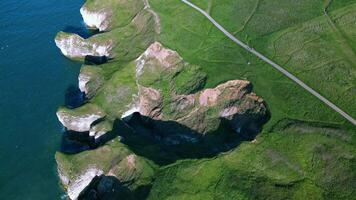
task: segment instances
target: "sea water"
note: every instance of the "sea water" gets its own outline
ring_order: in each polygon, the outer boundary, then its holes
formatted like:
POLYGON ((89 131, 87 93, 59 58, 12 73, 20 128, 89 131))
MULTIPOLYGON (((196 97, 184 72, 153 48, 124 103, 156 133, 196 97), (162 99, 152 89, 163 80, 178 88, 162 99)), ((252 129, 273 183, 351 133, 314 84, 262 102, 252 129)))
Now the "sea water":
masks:
POLYGON ((60 145, 62 128, 55 115, 57 107, 65 103, 65 94, 71 86, 77 87, 77 78, 81 64, 66 59, 55 46, 54 39, 57 32, 63 30, 71 32, 76 32, 82 35, 87 33, 82 21, 79 10, 83 0, 0 0, 0 199, 19 200, 38 199, 60 199, 63 194, 59 185, 54 156, 60 145))

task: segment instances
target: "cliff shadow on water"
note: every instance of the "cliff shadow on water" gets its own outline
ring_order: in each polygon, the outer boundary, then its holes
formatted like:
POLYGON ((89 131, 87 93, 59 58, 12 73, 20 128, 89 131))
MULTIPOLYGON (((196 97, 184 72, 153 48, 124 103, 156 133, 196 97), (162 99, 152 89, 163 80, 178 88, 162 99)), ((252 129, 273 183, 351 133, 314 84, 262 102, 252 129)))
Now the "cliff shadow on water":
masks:
POLYGON ((71 109, 77 108, 81 106, 85 103, 85 93, 81 92, 79 88, 78 87, 74 85, 71 85, 67 87, 65 94, 65 106, 71 109))
POLYGON ((143 116, 138 113, 135 113, 121 120, 116 120, 112 131, 97 139, 89 137, 89 133, 83 133, 67 132, 63 135, 61 151, 67 153, 77 153, 86 150, 96 148, 115 138, 120 137, 122 142, 127 145, 129 149, 139 156, 144 157, 153 161, 159 165, 166 165, 181 159, 194 159, 214 157, 220 153, 228 151, 235 148, 244 141, 250 141, 254 139, 261 130, 263 125, 269 118, 269 116, 256 122, 249 121, 248 118, 236 116, 241 123, 239 130, 233 130, 227 120, 222 120, 215 132, 207 133, 204 135, 193 130, 175 121, 166 121, 156 120, 143 116))
POLYGON ((99 30, 95 29, 87 29, 84 24, 84 26, 66 26, 63 30, 63 32, 72 33, 76 34, 85 39, 86 39, 96 34, 100 33, 99 30))
MULTIPOLYGON (((101 32, 97 29, 89 29, 84 26, 77 26, 79 27, 71 26, 66 26, 63 31, 63 32, 68 33, 75 34, 79 36, 84 39, 87 39, 93 36, 98 34, 102 34, 104 32, 101 32)), ((106 56, 100 56, 86 55, 83 61, 85 65, 100 65, 108 62, 108 61, 112 59, 106 56)))

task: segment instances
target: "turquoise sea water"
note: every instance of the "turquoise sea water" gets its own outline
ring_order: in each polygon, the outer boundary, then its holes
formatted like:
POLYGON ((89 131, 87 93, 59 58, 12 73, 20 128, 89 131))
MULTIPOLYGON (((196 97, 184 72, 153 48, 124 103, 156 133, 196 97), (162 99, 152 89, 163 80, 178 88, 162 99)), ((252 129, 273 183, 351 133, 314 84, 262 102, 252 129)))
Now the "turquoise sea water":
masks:
POLYGON ((56 119, 55 112, 58 106, 63 105, 65 101, 65 92, 70 85, 77 85, 77 77, 79 72, 80 64, 64 58, 56 47, 53 40, 56 33, 61 30, 76 32, 81 32, 85 31, 79 11, 79 7, 83 4, 83 0, 0 0, 0 7, 0 189, 1 199, 21 200, 34 199, 60 199, 62 194, 57 178, 54 154, 60 145, 62 128, 56 119))

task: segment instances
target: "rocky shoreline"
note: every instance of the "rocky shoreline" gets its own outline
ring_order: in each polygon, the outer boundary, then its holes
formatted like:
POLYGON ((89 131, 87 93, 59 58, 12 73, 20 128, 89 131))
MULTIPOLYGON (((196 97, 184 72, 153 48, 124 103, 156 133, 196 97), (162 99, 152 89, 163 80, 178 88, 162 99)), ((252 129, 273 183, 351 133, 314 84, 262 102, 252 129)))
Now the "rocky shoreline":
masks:
POLYGON ((135 194, 146 194, 158 167, 151 159, 137 154, 127 145, 130 137, 146 138, 155 144, 170 148, 194 145, 198 148, 210 148, 211 152, 224 151, 219 145, 230 148, 226 141, 237 137, 252 140, 270 116, 266 104, 262 98, 253 93, 251 82, 244 80, 231 80, 212 88, 206 88, 205 84, 208 77, 200 67, 187 62, 175 51, 156 41, 161 30, 159 17, 152 9, 147 0, 121 1, 102 3, 97 0, 86 2, 80 11, 86 24, 90 28, 98 29, 100 33, 86 39, 72 33, 59 32, 54 40, 64 56, 77 60, 86 61, 89 57, 102 58, 102 62, 95 65, 83 65, 78 78, 78 88, 87 96, 84 105, 74 108, 60 107, 57 112, 58 119, 71 135, 86 135, 85 144, 89 142, 90 150, 69 154, 57 151, 56 158, 60 179, 70 199, 81 199, 85 196, 109 195, 98 187, 106 182, 109 189, 113 187, 125 188, 135 194), (221 129, 228 130, 222 134, 221 129), (210 147, 214 143, 215 148, 210 147), (117 179, 117 183, 112 179, 117 179))

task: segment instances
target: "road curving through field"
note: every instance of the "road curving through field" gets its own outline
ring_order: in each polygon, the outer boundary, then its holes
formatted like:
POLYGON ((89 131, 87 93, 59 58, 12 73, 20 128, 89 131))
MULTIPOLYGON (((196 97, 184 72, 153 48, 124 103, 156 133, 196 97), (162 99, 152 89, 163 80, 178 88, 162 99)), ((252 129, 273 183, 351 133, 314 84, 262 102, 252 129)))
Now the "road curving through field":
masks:
POLYGON ((356 120, 330 101, 317 92, 295 76, 286 70, 285 69, 252 48, 247 45, 238 39, 230 33, 223 27, 213 18, 207 13, 203 10, 194 4, 187 0, 180 0, 184 3, 198 11, 206 17, 215 26, 229 38, 237 44, 243 48, 256 56, 270 65, 295 82, 313 95, 337 112, 354 125, 356 125, 356 120))

